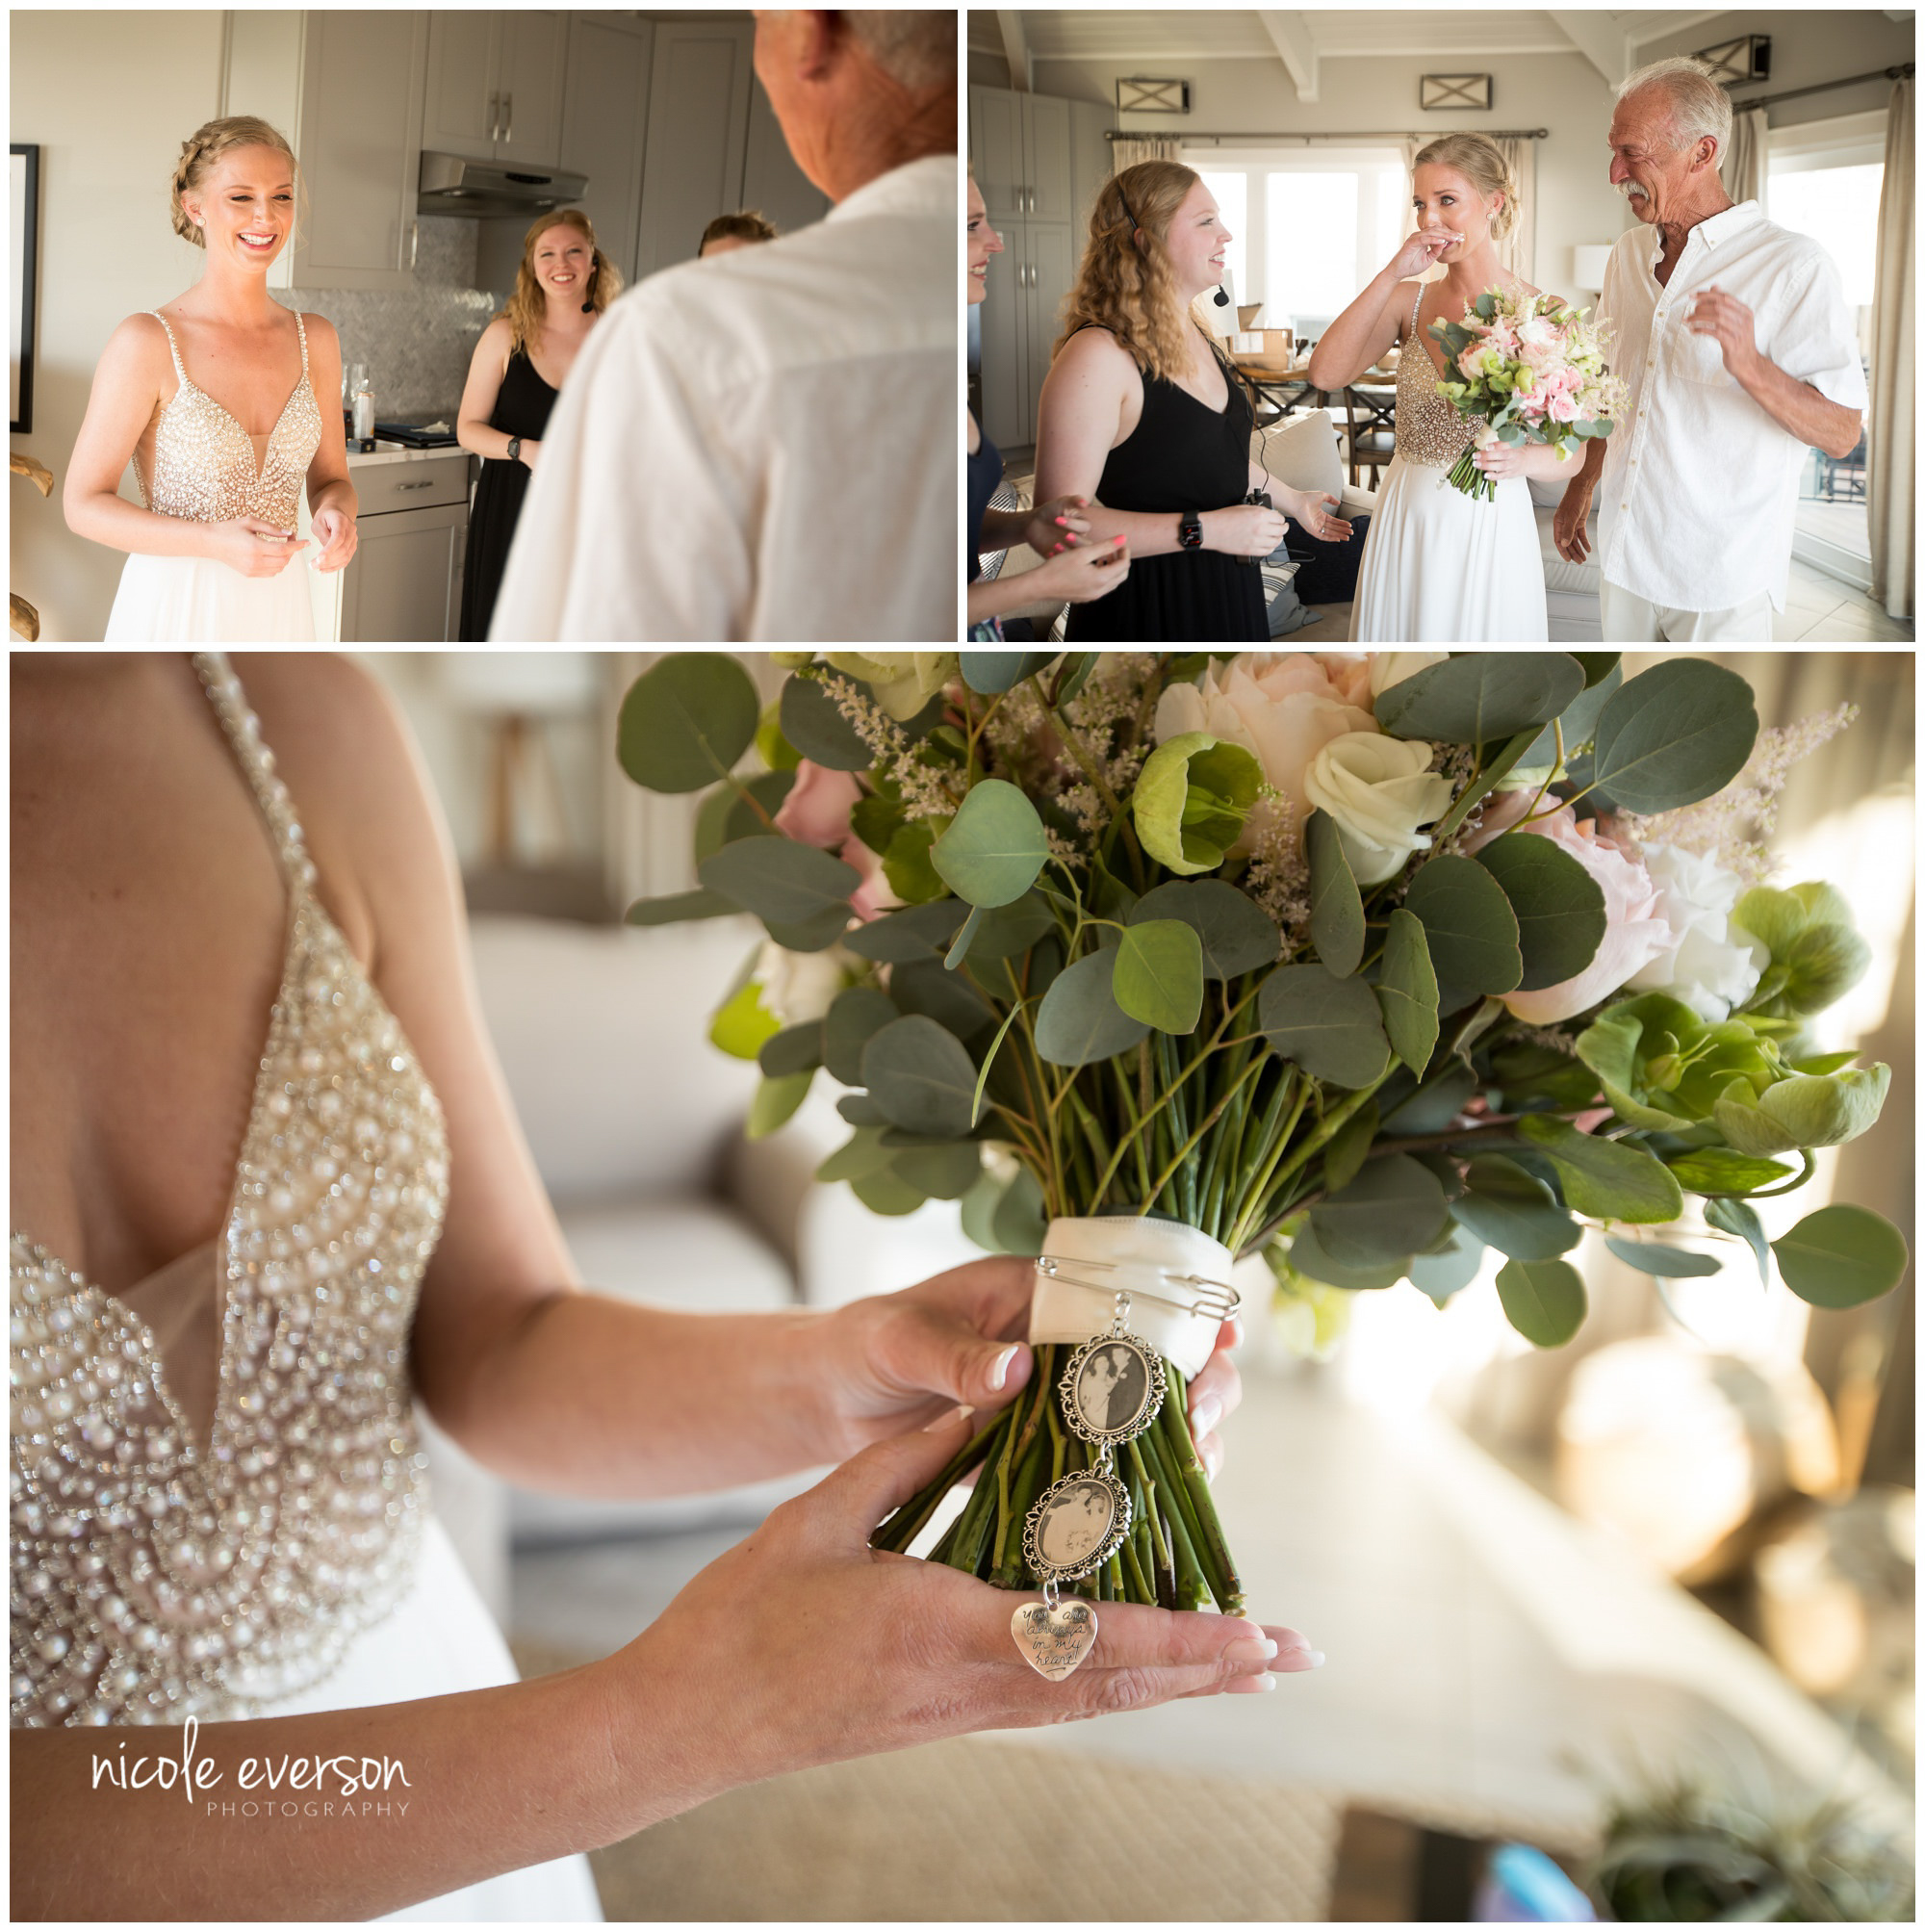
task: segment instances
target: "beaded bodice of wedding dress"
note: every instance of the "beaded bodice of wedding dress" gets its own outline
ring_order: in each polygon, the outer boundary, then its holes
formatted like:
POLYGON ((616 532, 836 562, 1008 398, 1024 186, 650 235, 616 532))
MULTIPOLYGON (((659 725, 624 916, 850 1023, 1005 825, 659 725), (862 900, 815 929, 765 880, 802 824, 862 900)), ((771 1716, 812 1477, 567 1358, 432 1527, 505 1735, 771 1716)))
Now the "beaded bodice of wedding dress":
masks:
POLYGON ((15 1724, 168 1722, 244 1717, 325 1682, 355 1638, 388 1614, 411 1584, 428 1500, 405 1362, 411 1313, 446 1211, 449 1166, 442 1109, 407 1042, 318 898, 299 822, 238 683, 220 655, 202 654, 195 664, 273 837, 290 898, 284 960, 225 1223, 205 1255, 204 1293, 218 1312, 218 1370, 211 1420, 190 1416, 174 1397, 160 1337, 138 1314, 16 1229, 11 1238, 12 1415, 12 1721, 15 1724))
POLYGON ((1471 441, 1473 428, 1437 392, 1438 373, 1418 323, 1425 289, 1420 284, 1400 355, 1398 373, 1395 449, 1408 460, 1449 470, 1471 441))

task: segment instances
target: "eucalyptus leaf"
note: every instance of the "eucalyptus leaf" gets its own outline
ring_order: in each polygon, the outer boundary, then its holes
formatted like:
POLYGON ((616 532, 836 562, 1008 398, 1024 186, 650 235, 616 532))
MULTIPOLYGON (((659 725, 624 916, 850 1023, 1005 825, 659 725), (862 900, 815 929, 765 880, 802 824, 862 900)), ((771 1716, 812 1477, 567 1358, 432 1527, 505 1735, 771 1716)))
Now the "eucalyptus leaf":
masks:
POLYGON ((1481 1155, 1469 1162, 1467 1191, 1450 1205, 1453 1217, 1485 1243, 1513 1259, 1532 1261, 1553 1259, 1578 1246, 1583 1230, 1557 1206, 1549 1188, 1503 1156, 1481 1155))
POLYGON ((1606 918, 1603 890, 1580 863, 1548 837, 1512 831, 1480 849, 1475 861, 1495 878, 1512 908, 1518 926, 1524 972, 1516 990, 1538 991, 1574 979, 1591 964, 1605 934, 1606 918))
POLYGON ((820 1020, 786 1027, 762 1043, 757 1054, 758 1065, 765 1077, 776 1078, 812 1070, 823 1064, 823 1025, 820 1020))
POLYGON ((983 907, 972 907, 967 917, 942 959, 945 969, 953 972, 962 965, 976 939, 985 915, 983 907))
POLYGON ((1704 1147, 1667 1158, 1665 1164, 1683 1189, 1706 1198, 1743 1198, 1787 1178, 1797 1170, 1787 1165, 1760 1156, 1746 1155, 1724 1147, 1704 1147))
POLYGON ((1498 1272, 1497 1284, 1500 1300, 1514 1328, 1539 1348, 1555 1348, 1567 1343, 1583 1324, 1587 1306, 1582 1279, 1573 1266, 1561 1260, 1529 1261, 1511 1259, 1498 1272))
POLYGON ((797 781, 794 770, 783 769, 758 773, 742 782, 724 819, 721 843, 772 833, 776 816, 797 781))
POLYGON ((1378 1132, 1379 1121, 1376 1101, 1372 1097, 1348 1120, 1326 1145, 1323 1150, 1323 1185, 1326 1192, 1334 1193, 1346 1188, 1361 1170, 1378 1132))
POLYGON ((1662 1244, 1635 1241, 1613 1235, 1606 1235, 1604 1242, 1611 1253, 1631 1268, 1652 1275, 1667 1278, 1684 1278, 1707 1276, 1721 1272, 1722 1262, 1714 1255, 1702 1254, 1662 1244))
POLYGON ((1053 1065, 1078 1067, 1113 1057, 1129 1049, 1148 1035, 1150 1024, 1124 1012, 1116 1001, 1112 988, 1114 949, 1103 949, 1080 959, 1060 973, 1043 997, 1036 1019, 1036 1047, 1040 1058, 1053 1065))
POLYGON ((949 1139, 966 1138, 972 1124, 975 1067, 957 1038, 927 1017, 917 1014, 894 1020, 871 1037, 862 1051, 862 1083, 894 1126, 949 1139))
POLYGON ((1323 1252, 1342 1266, 1369 1268, 1425 1249, 1444 1230, 1450 1212, 1436 1177, 1408 1155, 1389 1155, 1367 1161, 1352 1181, 1310 1209, 1310 1224, 1323 1252))
POLYGON ((968 1041, 996 1024, 996 1011, 962 975, 946 970, 939 960, 910 962, 891 967, 889 996, 903 1013, 927 1016, 961 1041, 968 1041))
POLYGON ((1473 1069, 1458 1060, 1443 1065, 1417 1089, 1385 1107, 1385 1127, 1396 1135, 1426 1135, 1444 1132, 1460 1114, 1464 1104, 1478 1089, 1478 1077, 1473 1069))
POLYGON ((876 962, 894 963, 928 959, 944 951, 971 909, 960 899, 946 898, 925 904, 909 906, 863 924, 848 934, 845 942, 851 951, 876 962))
POLYGON ((1453 1224, 1450 1243, 1443 1250, 1415 1256, 1408 1271, 1408 1279, 1441 1308, 1451 1296, 1470 1285, 1481 1269, 1486 1249, 1469 1228, 1453 1224))
POLYGON ((793 674, 784 682, 779 701, 779 715, 783 735, 810 762, 829 769, 851 772, 867 771, 875 761, 875 754, 849 721, 845 719, 820 681, 793 674))
POLYGON ((870 1038, 900 1016, 899 1010, 887 994, 873 987, 849 987, 837 994, 831 1004, 822 1025, 824 1065, 832 1076, 844 1085, 853 1087, 861 1084, 861 1053, 870 1038))
POLYGON ((1475 744, 1502 739, 1558 717, 1584 687, 1584 670, 1566 653, 1466 653, 1422 670, 1385 690, 1374 700, 1378 729, 1399 738, 1475 744))
POLYGON ((635 901, 625 914, 625 924, 640 927, 652 927, 691 920, 738 915, 741 909, 719 893, 699 889, 635 901))
POLYGON ((1046 669, 1057 654, 1038 653, 964 651, 959 655, 962 678, 970 690, 980 695, 992 695, 1006 692, 1026 679, 1046 669))
POLYGON ((850 1187, 852 1194, 873 1212, 882 1216, 898 1218, 914 1212, 924 1204, 926 1198, 920 1191, 889 1170, 868 1173, 851 1180, 850 1187))
POLYGON ((1327 1253, 1318 1237, 1314 1226, 1307 1226, 1291 1242, 1290 1264, 1299 1273, 1327 1285, 1349 1290, 1378 1290, 1391 1287, 1403 1277, 1410 1260, 1407 1256, 1368 1264, 1343 1263, 1327 1253))
POLYGON ((667 794, 690 793, 726 777, 754 741, 760 715, 760 702, 749 674, 736 658, 724 651, 667 654, 632 683, 625 697, 618 716, 617 759, 629 777, 645 788, 667 794))
POLYGON ((1388 1037, 1400 1061, 1421 1078, 1434 1051, 1439 1035, 1438 990, 1423 924, 1411 912, 1401 908, 1392 911, 1377 989, 1388 1037))
POLYGON ((975 908, 981 918, 966 949, 966 958, 972 966, 1020 956, 1056 928, 1055 914, 1041 894, 1032 891, 1005 906, 991 909, 975 908))
POLYGON ((1032 1257, 1042 1249, 1046 1229, 1044 1199, 1040 1183, 1028 1168, 1022 1166, 998 1198, 991 1219, 991 1228, 997 1248, 1003 1252, 1032 1257))
POLYGON ((1414 873, 1402 906, 1424 924, 1430 963, 1439 983, 1472 989, 1483 994, 1501 994, 1518 989, 1524 970, 1519 925, 1504 890, 1491 872, 1472 859, 1445 856, 1430 861, 1414 873))
POLYGON ((884 1171, 894 1156, 882 1143, 882 1128, 875 1126, 858 1126, 850 1140, 824 1159, 816 1170, 815 1178, 827 1184, 852 1179, 865 1173, 884 1171))
POLYGON ((1336 824, 1327 812, 1320 810, 1311 813, 1305 831, 1311 888, 1310 925, 1319 959, 1335 975, 1348 978, 1361 965, 1366 934, 1365 917, 1360 890, 1336 824))
POLYGON ((1784 1279, 1792 1292, 1812 1305, 1835 1309, 1852 1308, 1891 1291, 1903 1276, 1910 1257, 1901 1232, 1877 1213, 1852 1204, 1834 1203, 1806 1216, 1786 1234, 1770 1244, 1784 1279))
POLYGON ((956 894, 973 906, 999 907, 1020 898, 1033 885, 1048 856, 1044 829, 1033 804, 1017 787, 1003 780, 987 779, 972 786, 946 831, 936 841, 930 856, 937 871, 956 894))
POLYGON ((770 938, 779 945, 788 950, 807 953, 826 950, 839 940, 851 916, 850 907, 840 902, 825 906, 803 920, 791 923, 770 920, 764 922, 770 938))
POLYGON ((839 905, 846 918, 848 896, 861 882, 860 873, 832 855, 780 836, 761 836, 733 841, 704 862, 699 869, 700 884, 771 923, 798 924, 839 905))
POLYGON ((1592 655, 1609 657, 1613 660, 1603 676, 1586 686, 1554 723, 1555 729, 1548 725, 1517 762, 1531 771, 1551 766, 1557 751, 1560 733, 1565 759, 1592 737, 1604 707, 1624 683, 1617 654, 1571 654, 1582 664, 1592 655))
POLYGON ((1122 1012, 1169 1035, 1187 1035, 1194 1031, 1200 1015, 1204 984, 1199 938, 1191 926, 1177 918, 1133 922, 1125 928, 1115 956, 1111 992, 1122 1012))
POLYGON ((1711 796, 1737 776, 1752 753, 1759 726, 1750 686, 1739 675, 1703 659, 1685 658, 1662 662, 1625 683, 1604 707, 1596 726, 1592 770, 1595 780, 1623 810, 1649 814, 1677 809, 1711 796))
POLYGON ((853 1126, 873 1126, 885 1129, 888 1124, 888 1117, 866 1093, 858 1092, 840 1095, 836 1101, 837 1112, 846 1122, 853 1126))
POLYGON ((814 1069, 809 1069, 794 1073, 761 1080, 752 1100, 744 1130, 748 1141, 760 1140, 778 1129, 793 1115, 808 1094, 812 1083, 814 1069))
POLYGON ((885 879, 894 895, 911 906, 943 900, 950 889, 932 862, 932 852, 940 829, 937 821, 921 819, 903 824, 891 837, 882 855, 885 879))
POLYGON ((1124 916, 1129 924, 1149 919, 1180 919, 1196 931, 1200 944, 1204 978, 1224 982, 1276 961, 1282 938, 1273 920, 1239 889, 1220 879, 1173 880, 1154 889, 1130 908, 1124 916))
POLYGON ((1390 1064, 1390 1047, 1373 991, 1358 979, 1338 979, 1319 963, 1278 967, 1264 981, 1257 1001, 1258 1025, 1279 1056, 1295 1063, 1313 1077, 1340 1088, 1366 1088, 1382 1078, 1390 1064))
POLYGON ((1567 1203, 1578 1213, 1639 1224, 1660 1224, 1675 1221, 1682 1213, 1682 1196, 1678 1180, 1653 1154, 1639 1146, 1581 1133, 1568 1122, 1547 1116, 1527 1116, 1516 1123, 1517 1138, 1536 1145, 1557 1171, 1567 1203))
POLYGON ((1713 1199, 1705 1204, 1704 1217, 1708 1225, 1740 1238, 1750 1247, 1758 1264, 1761 1285, 1768 1289, 1770 1284, 1770 1248, 1762 1224, 1756 1211, 1747 1202, 1737 1199, 1713 1199))
POLYGON ((974 1185, 982 1171, 981 1148, 974 1141, 962 1141, 900 1151, 893 1156, 890 1172, 929 1198, 959 1199, 974 1185))

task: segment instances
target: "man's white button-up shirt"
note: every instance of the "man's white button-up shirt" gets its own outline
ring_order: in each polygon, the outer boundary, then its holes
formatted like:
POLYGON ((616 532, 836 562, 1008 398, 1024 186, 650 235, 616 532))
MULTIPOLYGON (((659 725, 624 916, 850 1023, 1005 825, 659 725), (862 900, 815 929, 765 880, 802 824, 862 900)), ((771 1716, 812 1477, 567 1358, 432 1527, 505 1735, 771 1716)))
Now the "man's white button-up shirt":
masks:
POLYGON ((1718 340, 1686 327, 1692 297, 1712 284, 1754 312, 1757 348, 1784 372, 1842 406, 1864 410, 1868 398, 1854 323, 1834 263, 1817 241, 1773 224, 1750 199, 1707 219, 1691 230, 1666 286, 1655 278, 1663 237, 1656 226, 1638 226, 1618 239, 1606 267, 1598 313, 1615 334, 1606 359, 1630 389, 1630 406, 1609 438, 1599 492, 1602 573, 1609 581, 1656 605, 1692 610, 1727 609, 1764 590, 1776 610, 1784 606, 1799 472, 1807 447, 1782 427, 1727 372, 1718 340))

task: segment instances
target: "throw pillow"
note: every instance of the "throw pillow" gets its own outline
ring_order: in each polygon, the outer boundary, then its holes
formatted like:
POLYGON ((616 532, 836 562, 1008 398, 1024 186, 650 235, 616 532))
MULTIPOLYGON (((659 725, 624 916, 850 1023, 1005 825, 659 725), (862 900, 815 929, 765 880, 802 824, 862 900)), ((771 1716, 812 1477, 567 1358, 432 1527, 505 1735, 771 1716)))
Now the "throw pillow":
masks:
POLYGON ((1272 477, 1293 489, 1326 492, 1341 498, 1347 481, 1330 411, 1320 409, 1287 419, 1282 425, 1252 437, 1252 459, 1261 463, 1272 477))

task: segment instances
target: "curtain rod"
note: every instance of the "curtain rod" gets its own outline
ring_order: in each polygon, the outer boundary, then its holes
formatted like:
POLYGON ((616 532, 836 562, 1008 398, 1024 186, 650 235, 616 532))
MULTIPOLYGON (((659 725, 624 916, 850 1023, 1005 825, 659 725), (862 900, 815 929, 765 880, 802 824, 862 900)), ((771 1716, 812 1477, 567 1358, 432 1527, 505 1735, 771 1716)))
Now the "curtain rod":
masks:
POLYGON ((1742 100, 1732 98, 1733 111, 1762 108, 1821 92, 1884 79, 1892 80, 1912 77, 1915 64, 1906 63, 1901 64, 1782 92, 1742 100))
MULTIPOLYGON (((1256 145, 1284 142, 1323 141, 1349 142, 1422 140, 1444 129, 1333 133, 1328 132, 1241 134, 1181 134, 1164 137, 1158 130, 1130 130, 1107 129, 1104 134, 1106 141, 1173 138, 1190 146, 1207 142, 1217 144, 1256 145)), ((1547 128, 1527 130, 1479 130, 1494 139, 1548 139, 1547 128)))

